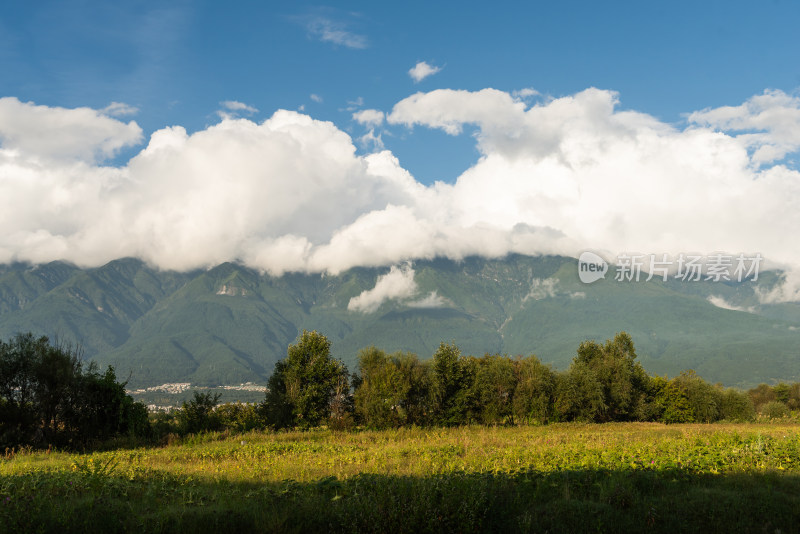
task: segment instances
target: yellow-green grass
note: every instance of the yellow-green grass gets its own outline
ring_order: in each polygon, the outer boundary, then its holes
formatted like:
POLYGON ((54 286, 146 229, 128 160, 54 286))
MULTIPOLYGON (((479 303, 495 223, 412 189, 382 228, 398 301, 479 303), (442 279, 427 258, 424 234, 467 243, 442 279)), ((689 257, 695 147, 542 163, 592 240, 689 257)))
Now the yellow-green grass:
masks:
POLYGON ((791 532, 800 530, 800 424, 673 425, 630 423, 593 425, 563 424, 535 427, 407 428, 389 431, 256 433, 233 436, 205 435, 163 447, 80 454, 37 452, 8 455, 0 464, 0 527, 6 531, 133 531, 140 532, 241 530, 246 531, 407 531, 411 532, 512 530, 535 531, 746 531, 791 532))

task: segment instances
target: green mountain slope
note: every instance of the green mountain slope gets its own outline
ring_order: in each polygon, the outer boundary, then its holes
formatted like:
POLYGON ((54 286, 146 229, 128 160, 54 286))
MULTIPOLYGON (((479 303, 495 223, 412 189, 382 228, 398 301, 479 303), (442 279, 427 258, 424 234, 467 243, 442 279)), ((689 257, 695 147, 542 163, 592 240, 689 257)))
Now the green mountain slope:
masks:
POLYGON ((691 367, 708 380, 743 386, 774 380, 800 380, 800 305, 793 303, 761 305, 754 289, 765 291, 778 282, 779 274, 763 273, 758 282, 731 283, 656 281, 633 283, 606 279, 587 286, 578 280, 576 259, 557 257, 510 256, 502 259, 468 258, 459 262, 445 260, 413 262, 415 291, 382 301, 374 312, 348 310, 351 299, 373 289, 389 268, 357 268, 338 274, 290 274, 275 278, 230 262, 206 271, 183 273, 158 271, 133 258, 117 260, 99 268, 83 269, 57 262, 42 266, 0 265, 0 335, 6 338, 18 331, 32 331, 82 345, 86 357, 114 366, 135 388, 177 381, 203 385, 236 384, 248 381, 264 383, 276 361, 285 356, 287 347, 302 329, 318 329, 332 340, 334 354, 354 369, 358 351, 371 344, 389 351, 410 351, 428 359, 442 341, 457 343, 464 353, 534 354, 558 368, 568 366, 580 341, 588 339, 606 340, 622 329, 632 334, 643 365, 649 372, 672 375, 691 367))

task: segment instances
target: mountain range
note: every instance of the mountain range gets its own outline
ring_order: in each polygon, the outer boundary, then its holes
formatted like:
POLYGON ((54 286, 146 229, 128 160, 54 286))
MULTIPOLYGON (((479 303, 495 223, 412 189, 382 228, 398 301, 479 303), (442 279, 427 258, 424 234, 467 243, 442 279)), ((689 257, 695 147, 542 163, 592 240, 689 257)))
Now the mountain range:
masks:
POLYGON ((20 263, 0 266, 0 335, 5 339, 18 332, 31 332, 80 347, 85 357, 113 367, 133 388, 180 382, 211 386, 248 382, 265 383, 274 366, 303 329, 320 331, 332 341, 332 353, 355 371, 359 349, 373 345, 389 352, 408 351, 429 359, 441 342, 455 342, 465 354, 534 355, 561 370, 568 366, 580 342, 589 339, 602 341, 622 330, 632 334, 640 361, 649 373, 671 376, 691 368, 708 381, 747 388, 762 382, 800 381, 800 303, 762 304, 757 297, 780 281, 780 272, 762 272, 757 281, 730 282, 661 280, 626 282, 607 277, 589 285, 579 282, 577 260, 567 257, 514 255, 497 259, 473 257, 457 261, 445 259, 426 260, 391 268, 354 268, 338 274, 290 273, 275 277, 232 262, 192 272, 160 271, 136 259, 119 259, 100 267, 82 268, 62 262, 34 265, 20 263))

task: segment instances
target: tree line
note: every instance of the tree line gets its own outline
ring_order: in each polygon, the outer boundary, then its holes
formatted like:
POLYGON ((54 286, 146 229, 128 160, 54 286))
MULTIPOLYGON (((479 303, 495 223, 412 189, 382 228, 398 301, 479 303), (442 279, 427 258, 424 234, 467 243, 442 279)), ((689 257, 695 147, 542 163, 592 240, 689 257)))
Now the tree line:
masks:
POLYGON ((17 335, 6 341, 0 341, 0 448, 31 446, 86 447, 122 435, 146 435, 150 429, 147 410, 143 404, 134 402, 125 390, 125 383, 119 382, 112 366, 102 373, 94 363, 85 364, 82 360, 80 349, 64 344, 52 344, 46 336, 36 337, 30 333, 17 335))
POLYGON ((648 375, 638 361, 631 336, 623 331, 604 343, 589 341, 581 343, 568 369, 558 372, 534 356, 512 358, 500 355, 464 356, 454 343, 442 343, 430 360, 420 360, 416 354, 405 352, 389 354, 375 347, 364 348, 358 355, 357 370, 351 375, 344 363, 331 357, 329 339, 315 331, 303 331, 288 349, 286 358, 276 363, 263 401, 255 405, 236 403, 218 405, 219 395, 197 392, 173 414, 148 414, 144 405, 132 400, 110 366, 102 374, 94 363, 82 363, 79 351, 69 346, 50 343, 47 337, 19 334, 6 342, 0 341, 0 447, 36 446, 87 447, 120 436, 152 441, 163 440, 166 436, 218 431, 242 432, 263 429, 308 428, 324 425, 334 429, 481 424, 545 424, 553 422, 651 421, 673 423, 753 420, 757 414, 779 419, 800 408, 800 384, 761 385, 746 392, 708 383, 691 370, 672 378, 648 375))
POLYGON ((545 365, 534 356, 512 358, 500 355, 464 356, 454 343, 442 343, 429 361, 422 361, 414 354, 401 352, 389 354, 375 347, 365 348, 358 355, 358 370, 350 376, 342 362, 330 358, 330 342, 321 333, 304 331, 289 349, 287 358, 276 365, 262 409, 266 424, 272 428, 305 427, 323 424, 338 428, 360 425, 376 428, 398 427, 406 425, 541 424, 566 421, 603 422, 619 421, 702 422, 751 420, 755 414, 756 405, 749 393, 708 383, 691 370, 670 379, 648 375, 638 361, 631 336, 623 331, 604 343, 589 341, 581 343, 569 368, 562 372, 545 365))

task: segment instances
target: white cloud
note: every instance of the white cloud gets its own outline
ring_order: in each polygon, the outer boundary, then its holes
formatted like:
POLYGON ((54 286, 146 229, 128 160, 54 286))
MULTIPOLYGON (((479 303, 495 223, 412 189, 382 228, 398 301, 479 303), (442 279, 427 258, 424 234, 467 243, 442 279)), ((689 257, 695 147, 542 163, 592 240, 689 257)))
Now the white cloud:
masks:
POLYGON ((370 150, 374 152, 383 150, 385 147, 382 138, 381 134, 376 134, 374 128, 370 128, 365 134, 358 138, 359 144, 366 150, 370 150))
POLYGON ((139 143, 142 138, 142 130, 133 120, 127 124, 106 116, 104 112, 86 108, 67 109, 58 107, 38 106, 30 102, 24 103, 13 97, 0 98, 0 146, 5 157, 18 154, 37 159, 80 161, 90 163, 98 162, 115 155, 121 148, 139 143))
POLYGON ((124 103, 117 102, 113 102, 101 111, 104 115, 114 117, 118 117, 137 114, 139 110, 135 107, 124 103))
POLYGON ((352 113, 352 119, 363 125, 374 127, 379 126, 384 122, 384 113, 381 111, 373 109, 366 109, 352 113))
POLYGON ((359 144, 366 150, 378 151, 384 149, 384 145, 381 134, 375 132, 376 128, 380 126, 384 120, 384 112, 372 109, 366 109, 352 113, 353 120, 370 128, 365 134, 358 138, 359 144))
MULTIPOLYGON (((772 267, 787 268, 786 283, 762 298, 772 301, 800 300, 800 249, 787 245, 786 236, 800 231, 800 173, 789 165, 766 162, 763 146, 796 152, 799 126, 792 119, 800 108, 798 99, 773 91, 747 101, 743 108, 705 109, 682 126, 667 124, 643 113, 617 110, 618 94, 597 89, 526 104, 508 93, 488 88, 475 92, 443 90, 415 94, 397 103, 385 121, 390 125, 422 125, 457 134, 473 124, 480 158, 452 184, 422 185, 386 150, 359 156, 353 139, 336 125, 283 109, 262 122, 231 118, 192 134, 177 126, 154 131, 146 147, 126 164, 113 168, 98 163, 142 138, 136 122, 125 123, 88 108, 72 110, 22 103, 11 97, 0 101, 0 262, 67 260, 93 266, 121 256, 137 256, 164 269, 191 269, 234 259, 276 274, 288 271, 336 272, 355 266, 387 266, 410 260, 477 255, 497 258, 510 253, 576 255, 586 249, 607 251, 612 256, 625 250, 676 256, 686 252, 761 253, 772 267), (763 135, 755 147, 752 135, 763 135)), ((371 138, 359 139, 380 150, 374 130, 371 138)))
POLYGON ((486 89, 476 92, 460 90, 441 89, 426 93, 417 93, 396 104, 387 119, 389 123, 411 126, 419 124, 434 128, 439 128, 451 135, 461 134, 464 124, 474 124, 483 129, 498 129, 502 127, 511 127, 516 132, 523 124, 525 104, 517 101, 510 94, 494 89, 486 89))
POLYGON ((237 112, 243 112, 249 114, 257 113, 259 111, 256 108, 241 102, 235 101, 224 101, 219 103, 226 109, 230 111, 237 112))
POLYGON ((424 61, 420 61, 413 68, 409 69, 408 73, 411 78, 417 83, 428 77, 437 73, 441 71, 441 67, 431 65, 424 61))
POLYGON ((323 98, 321 96, 312 93, 310 96, 311 100, 317 103, 321 103, 323 102, 323 98))
POLYGON ((347 101, 347 106, 343 110, 354 112, 364 105, 364 101, 363 97, 359 96, 355 100, 347 101))
POLYGON ((511 96, 517 99, 523 99, 530 98, 534 96, 537 96, 541 93, 532 88, 525 88, 513 91, 511 96))
POLYGON ((217 115, 222 119, 236 119, 243 115, 251 115, 258 112, 258 109, 244 103, 236 101, 223 101, 219 103, 223 109, 217 111, 217 115))
POLYGON ((427 309, 440 308, 446 306, 449 302, 447 299, 439 295, 436 291, 431 291, 426 297, 407 303, 408 307, 427 309))
POLYGON ((785 302, 800 302, 800 267, 795 264, 787 266, 789 270, 782 275, 779 283, 769 290, 763 290, 756 287, 756 295, 761 304, 771 304, 785 302))
POLYGON ((720 296, 712 296, 707 297, 708 302, 717 307, 728 310, 748 312, 749 313, 755 313, 754 307, 743 307, 734 305, 730 303, 720 296))
POLYGON ((550 278, 546 279, 533 279, 531 285, 530 291, 523 300, 531 298, 535 300, 542 300, 548 298, 553 298, 557 296, 556 290, 557 280, 555 279, 550 278))
POLYGON ((797 151, 800 146, 800 98, 788 95, 780 91, 772 90, 751 98, 740 106, 728 106, 691 113, 688 117, 689 121, 703 126, 717 128, 724 131, 740 131, 747 132, 736 137, 745 146, 753 150, 752 161, 757 164, 769 163, 783 157, 788 153, 797 151))
POLYGON ((415 273, 411 266, 407 264, 400 268, 392 266, 389 273, 379 276, 373 289, 363 291, 360 295, 352 298, 348 304, 348 310, 366 313, 373 313, 378 310, 383 303, 388 300, 401 300, 413 296, 417 290, 417 286, 414 280, 415 273))
POLYGON ((345 23, 337 21, 324 17, 315 17, 308 21, 306 27, 309 33, 314 37, 324 42, 328 42, 354 49, 363 49, 368 47, 368 41, 365 36, 349 31, 345 23))
POLYGON ((567 297, 573 299, 579 299, 587 297, 584 292, 571 292, 561 288, 558 280, 553 278, 541 279, 536 278, 532 280, 529 293, 523 298, 523 302, 529 299, 540 300, 559 297, 567 297))

